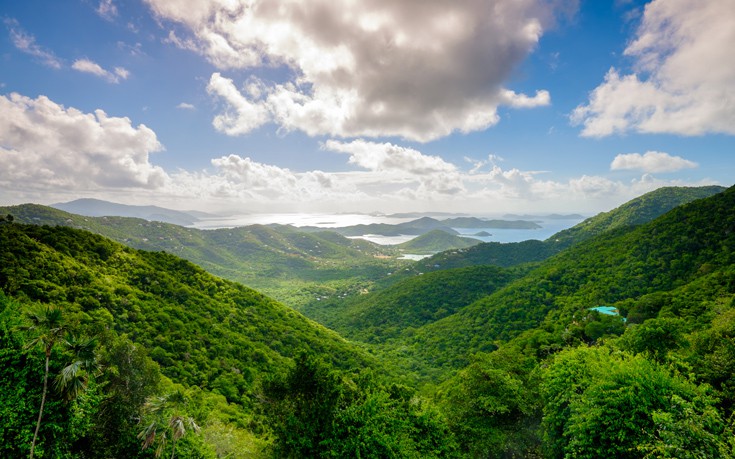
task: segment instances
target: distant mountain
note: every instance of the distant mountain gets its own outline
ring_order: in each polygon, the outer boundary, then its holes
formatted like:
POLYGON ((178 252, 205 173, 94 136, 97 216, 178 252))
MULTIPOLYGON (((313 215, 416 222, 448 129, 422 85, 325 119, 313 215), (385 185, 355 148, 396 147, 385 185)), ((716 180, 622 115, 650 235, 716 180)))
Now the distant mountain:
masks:
MULTIPOLYGON (((536 223, 531 221, 486 220, 473 217, 457 217, 440 220, 431 217, 425 216, 414 220, 398 224, 387 224, 383 223, 369 224, 362 224, 344 227, 333 227, 328 229, 348 237, 352 237, 368 235, 394 236, 405 235, 422 235, 435 230, 440 230, 449 234, 456 235, 460 234, 452 228, 492 228, 515 229, 537 229, 542 227, 536 223)), ((302 227, 301 230, 312 231, 324 230, 326 228, 308 227, 302 227)))
POLYGON ((54 208, 79 215, 95 217, 112 216, 141 218, 150 221, 158 221, 175 224, 183 226, 189 226, 195 223, 205 216, 215 216, 198 211, 184 212, 151 205, 146 206, 130 205, 115 203, 102 200, 85 198, 63 203, 58 203, 50 206, 54 208))
POLYGON ((466 214, 461 214, 445 212, 406 212, 402 213, 396 213, 387 215, 387 217, 392 218, 415 218, 413 219, 424 217, 445 217, 462 216, 466 216, 466 214))
POLYGON ((482 243, 479 240, 450 234, 442 230, 434 230, 417 237, 412 240, 393 246, 405 252, 415 254, 432 254, 452 249, 461 249, 470 247, 482 243))

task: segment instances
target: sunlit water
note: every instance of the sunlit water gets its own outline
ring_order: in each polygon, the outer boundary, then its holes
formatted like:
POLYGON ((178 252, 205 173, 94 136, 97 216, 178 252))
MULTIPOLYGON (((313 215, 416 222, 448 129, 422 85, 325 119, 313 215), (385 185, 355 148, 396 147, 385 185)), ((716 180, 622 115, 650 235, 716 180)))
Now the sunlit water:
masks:
MULTIPOLYGON (((258 224, 273 224, 292 225, 297 227, 308 226, 323 228, 336 228, 361 224, 381 223, 396 224, 415 220, 415 217, 407 218, 390 217, 381 215, 357 214, 310 214, 295 213, 291 214, 253 214, 221 218, 203 219, 192 226, 199 229, 207 229, 228 228, 258 224)), ((540 218, 533 220, 543 228, 534 229, 454 228, 460 235, 477 239, 486 242, 518 242, 531 239, 544 240, 561 230, 574 226, 583 219, 546 219, 540 218), (483 231, 491 236, 475 236, 483 231)), ((394 245, 406 242, 417 236, 413 235, 386 236, 371 234, 367 234, 358 237, 382 245, 394 245)))

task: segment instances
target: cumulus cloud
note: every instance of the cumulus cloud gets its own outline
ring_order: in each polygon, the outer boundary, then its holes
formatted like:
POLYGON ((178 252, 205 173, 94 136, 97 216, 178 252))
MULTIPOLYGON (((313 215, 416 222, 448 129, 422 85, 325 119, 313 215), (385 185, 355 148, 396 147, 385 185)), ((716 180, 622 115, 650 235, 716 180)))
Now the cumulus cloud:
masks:
POLYGON ((179 109, 186 110, 194 110, 197 108, 192 104, 184 102, 182 102, 177 105, 178 110, 179 109))
POLYGON ((379 143, 357 140, 348 143, 330 140, 323 144, 325 149, 337 152, 346 153, 350 155, 349 163, 377 172, 398 171, 416 175, 428 175, 433 173, 450 172, 456 172, 456 167, 437 156, 428 156, 414 149, 399 146, 389 143, 379 143))
POLYGON ((544 1, 540 0, 472 0, 456 2, 375 0, 350 2, 285 0, 280 2, 215 0, 146 0, 158 18, 185 25, 191 36, 182 38, 172 31, 167 40, 180 47, 201 53, 221 70, 269 66, 289 69, 287 81, 250 81, 262 89, 257 95, 226 83, 218 72, 212 76, 210 92, 227 103, 226 112, 215 120, 215 127, 230 135, 242 135, 270 121, 278 124, 282 129, 303 131, 310 135, 349 137, 397 136, 425 142, 457 131, 466 132, 481 130, 498 122, 498 106, 525 108, 549 105, 551 95, 541 88, 533 95, 517 93, 503 87, 513 72, 537 44, 545 29, 552 25, 557 10, 576 10, 577 0, 544 1))
POLYGON ((267 122, 270 117, 267 109, 260 104, 252 102, 240 93, 232 80, 223 77, 218 73, 214 73, 211 77, 207 89, 208 93, 222 101, 225 107, 225 111, 214 118, 213 125, 216 129, 229 135, 239 135, 247 133, 267 122))
POLYGON ((134 126, 128 118, 111 117, 99 109, 90 114, 62 106, 43 96, 34 99, 14 93, 0 97, 0 186, 2 199, 36 199, 40 196, 75 196, 114 197, 128 196, 130 202, 150 201, 152 191, 160 202, 187 203, 193 207, 244 207, 254 211, 335 210, 353 211, 357 209, 402 210, 444 209, 458 212, 559 211, 572 205, 577 211, 606 209, 659 186, 684 183, 660 180, 647 173, 629 183, 598 176, 583 176, 563 182, 545 179, 543 172, 498 167, 499 156, 490 155, 484 163, 493 165, 491 169, 484 171, 474 165, 484 162, 470 160, 470 170, 463 170, 437 156, 427 155, 416 149, 360 139, 349 142, 331 140, 324 142, 322 149, 346 156, 345 163, 354 166, 351 170, 336 172, 316 170, 297 171, 257 161, 248 156, 235 154, 219 156, 211 161, 212 170, 167 172, 150 162, 149 155, 163 149, 154 132, 144 125, 134 126))
POLYGON ((5 23, 9 30, 11 41, 16 48, 21 51, 37 58, 46 66, 58 69, 62 68, 62 61, 53 52, 46 49, 37 44, 34 36, 24 31, 15 19, 5 19, 5 23))
POLYGON ((636 37, 626 48, 625 54, 635 59, 635 73, 625 74, 614 68, 609 70, 603 83, 592 91, 589 102, 576 108, 572 114, 572 122, 583 126, 582 136, 598 137, 630 131, 645 133, 672 133, 684 135, 700 135, 708 133, 735 134, 735 66, 731 65, 735 58, 735 0, 704 0, 693 2, 686 0, 654 0, 646 6, 636 37))
POLYGON ((332 140, 327 141, 323 145, 324 149, 336 152, 350 154, 349 163, 359 166, 372 172, 386 182, 414 182, 418 184, 417 192, 425 197, 434 193, 445 194, 455 194, 464 190, 458 169, 452 164, 445 161, 441 157, 425 155, 414 149, 399 146, 389 143, 382 143, 370 142, 360 139, 348 143, 332 140))
POLYGON ((85 58, 74 61, 72 67, 73 69, 84 73, 88 73, 105 79, 111 83, 117 83, 128 78, 130 74, 129 71, 122 67, 115 67, 113 71, 108 71, 95 62, 85 58))
POLYGON ((43 95, 34 99, 14 93, 0 97, 0 184, 4 188, 90 190, 131 187, 152 189, 162 186, 168 178, 164 170, 149 163, 149 154, 163 149, 154 132, 144 125, 134 126, 128 118, 111 117, 101 110, 97 110, 93 113, 84 113, 74 108, 67 108, 52 101, 43 95))
POLYGON ((610 170, 638 170, 649 173, 658 173, 673 172, 684 169, 696 168, 698 164, 678 156, 672 156, 664 152, 649 151, 642 155, 638 153, 624 154, 620 154, 615 157, 610 166, 610 170))

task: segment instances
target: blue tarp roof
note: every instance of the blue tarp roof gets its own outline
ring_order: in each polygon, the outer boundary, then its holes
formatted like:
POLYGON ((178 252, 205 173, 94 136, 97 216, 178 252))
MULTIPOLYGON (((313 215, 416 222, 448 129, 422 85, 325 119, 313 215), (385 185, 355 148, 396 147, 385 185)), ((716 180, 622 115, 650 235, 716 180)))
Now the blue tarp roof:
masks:
POLYGON ((618 309, 612 306, 596 306, 598 307, 589 308, 590 310, 594 310, 602 314, 609 315, 619 315, 619 313, 618 309))

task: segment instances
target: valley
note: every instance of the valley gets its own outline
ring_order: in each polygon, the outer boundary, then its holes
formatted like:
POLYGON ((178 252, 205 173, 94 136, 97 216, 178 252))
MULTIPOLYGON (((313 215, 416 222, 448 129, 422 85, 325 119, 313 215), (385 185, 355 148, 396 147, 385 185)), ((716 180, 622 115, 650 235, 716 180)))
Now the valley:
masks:
MULTIPOLYGON (((703 187, 658 189, 543 240, 508 243, 471 241, 436 227, 402 246, 383 246, 322 229, 267 224, 207 231, 129 217, 87 217, 33 204, 1 208, 0 237, 0 339, 3 343, 0 389, 4 418, 19 421, 3 423, 4 457, 26 454, 41 393, 43 354, 26 345, 38 330, 23 324, 54 309, 63 312, 65 327, 80 335, 94 337, 101 370, 79 374, 80 394, 67 400, 54 388, 41 427, 39 449, 93 457, 125 451, 132 457, 140 454, 138 416, 165 430, 150 403, 157 396, 175 394, 185 403, 176 406, 200 427, 180 438, 177 450, 182 457, 644 457, 674 447, 676 457, 732 457, 733 367, 731 344, 735 314, 735 188, 703 187), (420 261, 400 260, 403 252, 444 248, 455 245, 420 261), (592 309, 602 305, 617 309, 619 315, 604 314, 592 309), (54 431, 69 432, 73 441, 56 438, 54 431), (628 422, 622 414, 637 412, 628 422)), ((77 352, 60 340, 52 349, 51 374, 60 374, 77 352)))

